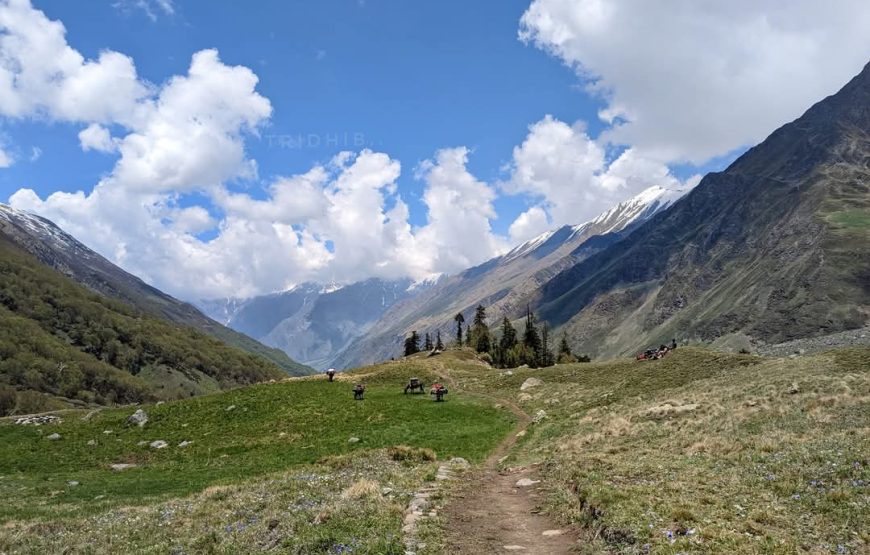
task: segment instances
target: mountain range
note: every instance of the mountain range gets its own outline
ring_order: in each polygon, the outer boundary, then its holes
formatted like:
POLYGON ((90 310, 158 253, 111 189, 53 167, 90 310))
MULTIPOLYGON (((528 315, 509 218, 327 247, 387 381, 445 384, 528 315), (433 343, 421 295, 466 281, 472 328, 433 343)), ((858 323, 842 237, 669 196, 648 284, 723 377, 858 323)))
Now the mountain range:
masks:
POLYGON ((387 280, 374 278, 340 287, 305 283, 286 291, 245 300, 233 299, 202 301, 196 303, 203 311, 234 329, 257 339, 267 345, 280 349, 294 359, 318 369, 324 370, 335 365, 337 356, 344 352, 356 339, 365 335, 387 310, 395 304, 418 294, 427 288, 428 284, 416 284, 409 279, 387 280))

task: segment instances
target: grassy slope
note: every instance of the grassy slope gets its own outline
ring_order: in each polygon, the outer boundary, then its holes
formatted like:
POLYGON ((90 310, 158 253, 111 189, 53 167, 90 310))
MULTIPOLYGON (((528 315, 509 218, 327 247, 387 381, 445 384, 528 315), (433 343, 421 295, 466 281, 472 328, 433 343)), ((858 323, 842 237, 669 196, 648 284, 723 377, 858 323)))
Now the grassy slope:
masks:
POLYGON ((453 454, 480 461, 511 426, 510 416, 474 399, 484 395, 513 400, 531 414, 543 409, 547 417, 530 427, 505 465, 540 463, 549 494, 543 506, 561 521, 581 528, 585 553, 859 553, 868 548, 870 512, 870 348, 847 349, 801 358, 772 359, 683 348, 661 361, 641 363, 625 359, 505 373, 480 366, 469 354, 452 352, 432 359, 420 358, 361 369, 337 384, 311 379, 259 386, 150 408, 153 420, 144 430, 124 428, 122 421, 128 411, 104 411, 83 424, 71 412, 63 425, 36 429, 0 425, 0 444, 14 446, 0 454, 0 492, 8 501, 0 519, 0 551, 45 552, 62 545, 88 546, 95 552, 111 552, 113 544, 161 553, 177 547, 190 551, 228 553, 253 551, 273 544, 290 553, 335 553, 341 545, 352 545, 355 553, 403 553, 398 534, 402 510, 414 489, 433 474, 431 462, 396 463, 379 448, 401 443, 434 448, 442 460, 453 454), (446 369, 457 382, 446 405, 397 393, 404 380, 414 374, 432 380, 431 370, 446 369), (370 385, 365 403, 351 402, 349 388, 355 378, 370 385), (138 462, 142 467, 119 474, 105 470, 105 464, 124 461, 138 462), (136 445, 141 439, 170 441, 172 448, 156 451, 136 445), (542 385, 521 393, 519 386, 531 375, 544 380, 542 385), (43 438, 56 429, 65 437, 55 443, 43 438), (195 441, 185 449, 174 447, 182 438, 195 441), (70 489, 65 481, 78 480, 82 485, 70 489), (346 442, 351 435, 362 439, 357 445, 346 442), (100 445, 86 447, 92 437, 100 445))
POLYGON ((356 545, 356 553, 399 553, 401 514, 413 490, 432 472, 431 463, 401 465, 384 457, 383 448, 402 444, 433 449, 441 460, 457 455, 478 462, 513 426, 513 416, 475 398, 452 391, 448 403, 433 403, 428 395, 402 395, 402 387, 411 375, 434 381, 426 358, 371 367, 331 384, 318 377, 249 387, 145 408, 152 420, 143 428, 130 428, 123 422, 133 409, 104 410, 83 421, 83 412, 67 411, 62 424, 42 427, 0 425, 0 495, 8 501, 0 507, 0 551, 45 552, 62 545, 86 546, 97 538, 91 547, 98 552, 112 552, 111 543, 165 552, 177 545, 192 550, 226 552, 251 551, 266 536, 292 553, 325 553, 335 544, 356 545), (366 478, 397 490, 385 497, 363 484, 341 497, 341 492, 366 478), (353 402, 351 388, 353 379, 363 379, 368 386, 365 402, 353 402), (164 512, 178 513, 173 534, 162 530, 164 512), (139 467, 121 472, 110 471, 110 463, 136 463, 139 467), (138 443, 162 439, 171 445, 158 451, 138 443), (269 519, 279 519, 278 532, 268 529, 269 519), (63 438, 54 442, 45 438, 55 431, 63 438), (185 448, 176 446, 183 440, 194 442, 185 448), (349 437, 359 437, 359 443, 348 443, 349 437), (66 484, 71 480, 81 483, 74 488, 66 484))
POLYGON ((145 314, 124 303, 98 295, 41 263, 0 237, 0 385, 9 384, 21 392, 32 391, 27 403, 18 402, 17 414, 48 409, 73 397, 84 403, 95 401, 102 404, 135 402, 151 398, 166 399, 177 398, 285 376, 277 367, 256 356, 228 346, 192 328, 177 325, 145 314), (41 406, 38 394, 45 394, 41 406))
POLYGON ((566 522, 580 526, 588 539, 584 553, 728 553, 861 552, 868 549, 870 513, 870 432, 870 349, 850 349, 797 359, 768 359, 685 348, 662 360, 644 363, 626 360, 518 371, 509 377, 491 375, 467 381, 466 386, 503 391, 515 397, 527 412, 547 411, 547 418, 532 427, 509 464, 543 462, 543 473, 552 489, 547 508, 566 522), (531 374, 544 380, 544 385, 523 396, 518 386, 531 374))

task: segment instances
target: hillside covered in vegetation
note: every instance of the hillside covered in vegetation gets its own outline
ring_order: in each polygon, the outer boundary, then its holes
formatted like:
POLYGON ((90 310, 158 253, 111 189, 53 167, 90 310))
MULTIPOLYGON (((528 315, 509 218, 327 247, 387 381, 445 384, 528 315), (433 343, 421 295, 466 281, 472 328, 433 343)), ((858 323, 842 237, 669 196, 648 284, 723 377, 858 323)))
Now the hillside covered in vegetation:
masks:
POLYGON ((229 346, 192 328, 172 324, 141 312, 124 303, 96 294, 44 265, 6 240, 0 239, 0 414, 22 414, 74 405, 128 403, 185 397, 286 376, 281 370, 264 359, 229 346))

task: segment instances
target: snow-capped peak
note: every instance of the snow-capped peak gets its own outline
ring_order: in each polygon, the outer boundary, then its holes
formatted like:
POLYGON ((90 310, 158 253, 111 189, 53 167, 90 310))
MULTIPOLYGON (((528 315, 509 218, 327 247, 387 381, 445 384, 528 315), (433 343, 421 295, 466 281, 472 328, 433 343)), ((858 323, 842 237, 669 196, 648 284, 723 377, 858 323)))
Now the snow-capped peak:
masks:
POLYGON ((16 209, 10 206, 0 203, 0 218, 4 219, 12 224, 20 226, 25 228, 38 236, 49 239, 66 247, 73 247, 79 243, 73 238, 51 222, 43 218, 31 213, 16 209))
MULTIPOLYGON (((652 186, 629 199, 600 214, 590 221, 572 226, 567 241, 585 232, 592 226, 599 228, 594 230, 594 234, 604 234, 620 231, 635 222, 647 219, 656 213, 668 207, 678 200, 689 191, 690 187, 675 189, 669 189, 659 186, 652 186)), ((503 256, 503 261, 507 262, 520 257, 535 250, 551 238, 559 230, 550 230, 516 247, 503 256)))

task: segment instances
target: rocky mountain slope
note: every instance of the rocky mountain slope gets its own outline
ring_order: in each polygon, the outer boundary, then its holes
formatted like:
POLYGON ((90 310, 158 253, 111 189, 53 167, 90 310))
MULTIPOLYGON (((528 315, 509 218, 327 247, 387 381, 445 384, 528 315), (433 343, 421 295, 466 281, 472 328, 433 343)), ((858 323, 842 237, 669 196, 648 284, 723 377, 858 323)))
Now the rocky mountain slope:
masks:
POLYGON ((207 317, 191 305, 178 300, 162 292, 116 266, 69 235, 49 220, 0 204, 0 237, 35 257, 42 263, 91 290, 110 299, 117 299, 149 315, 199 330, 223 342, 268 360, 292 375, 302 375, 310 373, 311 369, 292 360, 280 350, 266 347, 249 337, 228 328, 207 317))
POLYGON ((567 332, 575 348, 601 355, 624 353, 676 337, 690 340, 776 343, 863 327, 870 317, 870 65, 836 94, 817 103, 795 121, 781 127, 722 172, 709 174, 681 201, 607 249, 568 268, 542 286, 534 303, 545 320, 567 332))
POLYGON ((470 321, 474 308, 479 304, 487 306, 491 323, 500 320, 502 315, 517 316, 534 300, 541 287, 563 270, 607 247, 654 215, 670 206, 685 194, 687 190, 670 190, 659 187, 653 187, 601 214, 592 221, 547 232, 517 247, 505 254, 454 276, 443 278, 430 288, 397 304, 385 313, 379 322, 372 325, 372 331, 349 345, 336 359, 337 367, 350 367, 386 359, 400 354, 403 337, 412 330, 422 333, 440 330, 445 340, 453 336, 453 316, 461 311, 470 321))
POLYGON ((424 290, 426 284, 415 286, 411 280, 395 280, 371 279, 338 288, 306 283, 287 291, 243 300, 204 301, 200 306, 218 317, 224 316, 227 325, 268 345, 282 350, 294 359, 318 369, 324 369, 333 366, 336 357, 356 339, 366 334, 383 313, 396 303, 413 296, 424 290))

